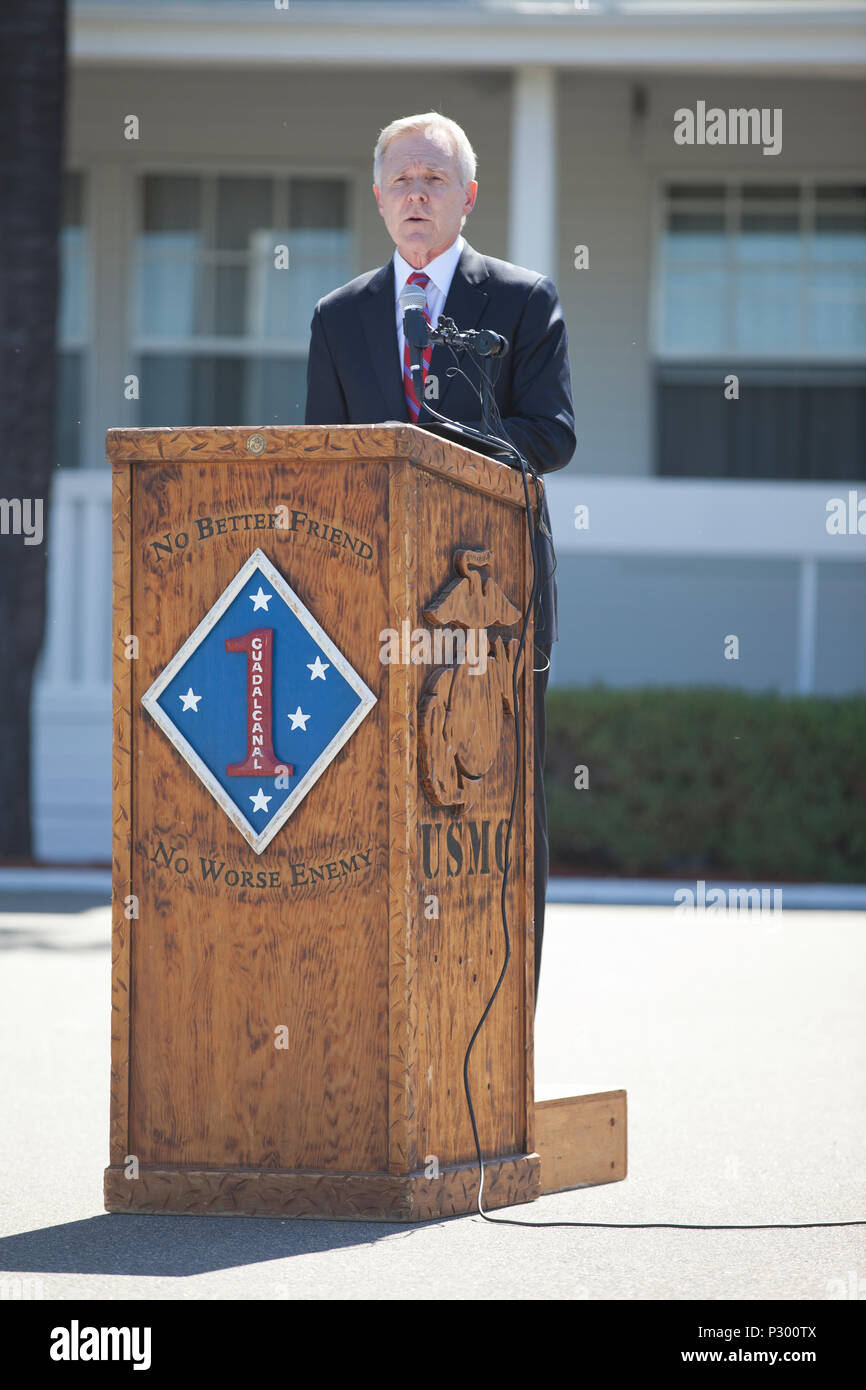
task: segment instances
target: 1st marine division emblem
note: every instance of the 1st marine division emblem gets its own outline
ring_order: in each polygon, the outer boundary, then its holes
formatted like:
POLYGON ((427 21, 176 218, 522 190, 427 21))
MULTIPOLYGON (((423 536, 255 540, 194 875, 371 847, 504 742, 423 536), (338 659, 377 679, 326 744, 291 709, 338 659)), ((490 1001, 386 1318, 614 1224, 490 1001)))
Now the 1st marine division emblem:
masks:
POLYGON ((254 552, 141 700, 144 706, 257 854, 262 852, 376 703, 376 698, 260 548, 254 552))

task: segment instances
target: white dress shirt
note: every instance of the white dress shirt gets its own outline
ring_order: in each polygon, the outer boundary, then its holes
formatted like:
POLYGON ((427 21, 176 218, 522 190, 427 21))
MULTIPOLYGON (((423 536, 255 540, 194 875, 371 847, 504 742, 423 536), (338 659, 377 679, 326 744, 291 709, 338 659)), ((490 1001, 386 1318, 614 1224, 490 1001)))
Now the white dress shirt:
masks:
MULTIPOLYGON (((435 328, 439 317, 442 313, 456 268, 465 245, 463 234, 459 234, 453 244, 423 268, 423 273, 429 277, 430 283, 426 286, 427 306, 431 325, 435 328)), ((416 273, 415 268, 408 264, 396 249, 393 257, 395 280, 395 305, 399 358, 402 373, 404 354, 403 314, 399 302, 399 297, 411 274, 416 273)))

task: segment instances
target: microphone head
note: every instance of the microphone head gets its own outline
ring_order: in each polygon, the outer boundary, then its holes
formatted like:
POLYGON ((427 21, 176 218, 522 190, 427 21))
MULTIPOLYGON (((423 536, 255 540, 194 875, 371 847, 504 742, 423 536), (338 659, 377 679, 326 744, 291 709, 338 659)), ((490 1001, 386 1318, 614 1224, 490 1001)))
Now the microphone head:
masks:
POLYGON ((491 330, 484 329, 479 331, 476 340, 476 350, 479 356, 497 357, 506 355, 509 350, 509 344, 507 339, 491 330))
POLYGON ((424 311, 426 307, 426 291, 418 285, 406 282, 399 296, 399 304, 404 315, 407 310, 414 309, 424 311))

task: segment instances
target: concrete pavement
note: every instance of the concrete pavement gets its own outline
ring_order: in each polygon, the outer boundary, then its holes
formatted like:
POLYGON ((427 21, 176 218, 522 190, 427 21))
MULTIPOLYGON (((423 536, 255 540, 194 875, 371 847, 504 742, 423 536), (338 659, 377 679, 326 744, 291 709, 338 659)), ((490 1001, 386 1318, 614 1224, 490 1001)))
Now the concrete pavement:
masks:
MULTIPOLYGON (((866 1297, 866 1227, 792 1231, 531 1230, 490 1226, 476 1216, 411 1226, 197 1217, 108 1216, 101 1208, 108 1125, 109 913, 97 900, 5 895, 0 900, 0 1052, 5 1083, 0 1144, 4 1180, 0 1222, 0 1297, 147 1299, 829 1299, 866 1297)), ((798 912, 683 915, 665 907, 552 906, 548 910, 536 1043, 537 1098, 625 1087, 629 1094, 629 1177, 622 1183, 559 1194, 506 1213, 520 1220, 744 1222, 832 1221, 866 1217, 866 1039, 861 1015, 866 986, 866 920, 861 912, 798 912)))

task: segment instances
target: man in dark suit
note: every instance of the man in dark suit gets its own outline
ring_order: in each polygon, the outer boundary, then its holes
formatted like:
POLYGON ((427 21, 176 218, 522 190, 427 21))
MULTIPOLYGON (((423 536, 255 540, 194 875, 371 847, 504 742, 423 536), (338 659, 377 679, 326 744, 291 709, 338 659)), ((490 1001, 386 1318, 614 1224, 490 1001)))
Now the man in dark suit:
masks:
MULTIPOLYGON (((306 424, 356 424, 406 420, 422 427, 438 423, 424 409, 427 399, 438 412, 465 425, 480 428, 479 396, 461 374, 446 375, 454 360, 446 346, 424 352, 424 387, 419 399, 403 335, 399 293, 409 281, 424 290, 431 324, 444 312, 462 330, 487 327, 509 339, 510 351, 501 362, 494 390, 505 437, 521 451, 539 474, 563 468, 573 456, 575 441, 566 330, 555 287, 550 279, 502 260, 481 255, 465 242, 460 232, 476 201, 475 155, 462 128, 435 111, 393 122, 380 134, 374 157, 374 195, 397 250, 385 266, 364 274, 320 300, 313 315, 307 379, 306 424)), ((544 701, 551 645, 557 635, 554 557, 546 496, 536 532, 539 588, 535 614, 535 936, 537 993, 548 869, 547 817, 543 786, 545 735, 544 701)))

